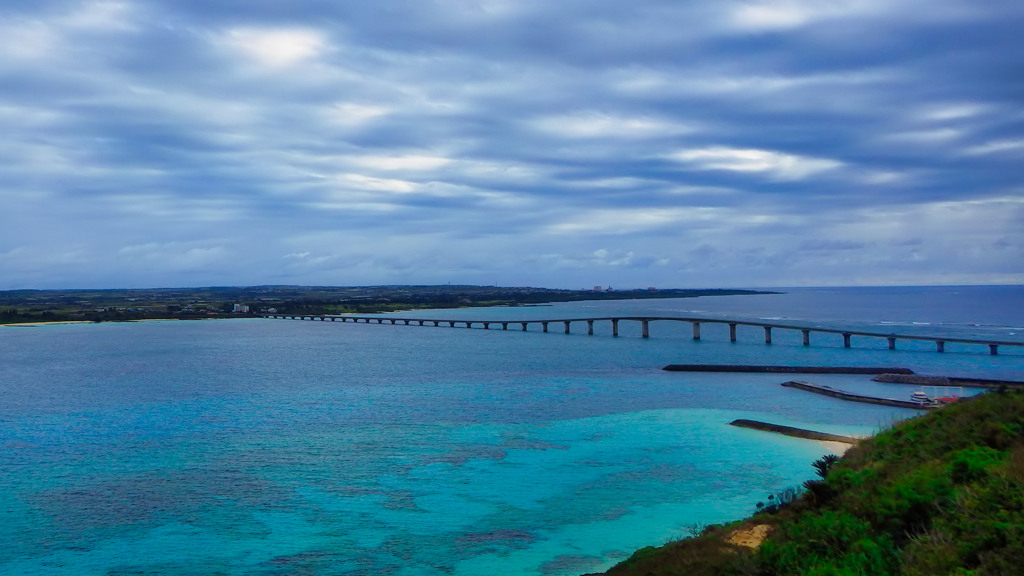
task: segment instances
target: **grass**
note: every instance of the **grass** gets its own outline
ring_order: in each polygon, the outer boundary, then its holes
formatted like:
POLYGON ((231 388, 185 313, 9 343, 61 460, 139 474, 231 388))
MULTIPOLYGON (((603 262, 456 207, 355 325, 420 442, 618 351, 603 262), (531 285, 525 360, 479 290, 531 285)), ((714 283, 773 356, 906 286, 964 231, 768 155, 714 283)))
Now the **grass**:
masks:
POLYGON ((899 424, 850 450, 845 457, 833 464, 814 463, 821 480, 806 482, 800 495, 780 505, 766 506, 751 518, 728 525, 708 527, 701 535, 657 548, 644 548, 606 573, 613 576, 726 575, 753 576, 849 576, 1018 575, 1023 573, 1024 549, 1024 392, 1000 392, 985 394, 899 424), (771 527, 770 536, 756 551, 727 542, 734 530, 766 523, 771 527))

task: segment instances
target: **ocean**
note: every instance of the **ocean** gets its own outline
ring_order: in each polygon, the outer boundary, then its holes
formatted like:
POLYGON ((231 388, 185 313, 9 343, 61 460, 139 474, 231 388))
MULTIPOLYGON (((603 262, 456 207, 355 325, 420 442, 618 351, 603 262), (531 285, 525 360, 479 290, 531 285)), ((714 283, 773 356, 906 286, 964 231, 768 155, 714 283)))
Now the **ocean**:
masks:
MULTIPOLYGON (((857 338, 845 349, 839 335, 812 334, 812 346, 803 347, 800 332, 777 330, 768 346, 760 329, 740 326, 738 342, 729 342, 727 326, 705 324, 700 341, 693 341, 688 323, 655 322, 644 340, 637 322, 622 321, 617 339, 607 322, 598 322, 592 337, 580 323, 567 336, 561 327, 500 330, 264 319, 0 326, 0 573, 12 575, 447 575, 566 576, 607 569, 638 548, 684 537, 706 525, 747 516, 760 500, 815 476, 810 463, 830 450, 820 443, 732 427, 732 419, 749 418, 843 434, 866 435, 918 413, 912 410, 850 403, 779 386, 785 375, 668 373, 660 369, 670 363, 905 366, 925 374, 1024 379, 1024 348, 1004 347, 993 357, 986 347, 950 344, 942 355, 931 344, 900 341, 895 351, 882 339, 857 338)), ((533 307, 414 311, 401 317, 509 320, 636 315, 778 320, 790 324, 876 331, 1024 341, 1024 286, 792 289, 783 294, 682 299, 578 302, 533 307)), ((913 387, 875 383, 862 376, 806 375, 805 380, 856 392, 907 399, 913 387)))

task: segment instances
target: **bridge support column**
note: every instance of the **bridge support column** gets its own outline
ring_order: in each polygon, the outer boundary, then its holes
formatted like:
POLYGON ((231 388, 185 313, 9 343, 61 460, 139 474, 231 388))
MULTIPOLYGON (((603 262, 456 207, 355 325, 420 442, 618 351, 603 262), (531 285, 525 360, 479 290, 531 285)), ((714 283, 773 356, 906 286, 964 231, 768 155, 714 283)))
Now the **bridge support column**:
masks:
POLYGON ((486 330, 489 330, 490 323, 488 322, 484 322, 483 324, 483 328, 486 330))
POLYGON ((592 320, 587 320, 588 328, 588 335, 593 335, 594 331, 593 330, 594 321, 592 320))
POLYGON ((422 320, 419 321, 419 326, 423 326, 424 325, 424 321, 422 320))
POLYGON ((438 327, 440 323, 438 322, 440 321, 433 321, 434 326, 437 327, 438 327))
POLYGON ((521 323, 522 329, 522 331, 527 331, 527 327, 528 323, 527 322, 523 322, 521 323))
POLYGON ((548 332, 548 322, 541 322, 544 334, 548 332))
POLYGON ((764 326, 765 339, 765 343, 767 344, 771 344, 772 342, 772 327, 770 326, 764 326))
POLYGON ((334 322, 336 319, 337 318, 331 317, 331 321, 334 322))
POLYGON ((887 337, 888 343, 888 347, 891 351, 896 349, 896 338, 894 337, 887 337))
POLYGON ((503 330, 507 330, 508 328, 508 323, 506 322, 504 322, 500 324, 502 324, 502 328, 503 330))
POLYGON ((937 351, 941 353, 945 351, 945 342, 943 341, 936 341, 937 351))
POLYGON ((450 321, 449 323, 449 327, 453 328, 455 327, 455 323, 454 321, 450 321))
POLYGON ((642 327, 642 337, 645 338, 649 338, 649 321, 647 320, 643 320, 641 321, 642 327))
POLYGON ((410 321, 408 320, 404 320, 404 324, 406 325, 410 325, 410 321))
POLYGON ((805 346, 809 346, 810 344, 810 331, 808 330, 802 330, 803 338, 803 345, 805 346))
POLYGON ((472 323, 470 322, 466 322, 466 328, 472 328, 472 323))
POLYGON ((377 323, 379 324, 383 324, 383 319, 377 319, 377 323))
POLYGON ((612 324, 612 328, 613 336, 618 336, 618 324, 619 320, 617 319, 613 319, 611 320, 612 324))
POLYGON ((990 352, 991 355, 998 355, 998 345, 994 344, 989 344, 990 352))
POLYGON ((565 321, 564 323, 565 329, 565 334, 570 334, 570 323, 569 321, 565 321))
POLYGON ((846 348, 850 348, 851 346, 851 334, 849 333, 843 333, 844 347, 846 348))
POLYGON ((700 322, 692 322, 692 336, 693 340, 701 340, 700 326, 700 322))
POLYGON ((730 341, 732 342, 736 342, 737 338, 736 332, 737 328, 737 324, 735 323, 731 323, 729 324, 730 330, 730 341))
POLYGON ((391 318, 390 322, 393 326, 394 325, 396 324, 396 320, 392 319, 391 318))

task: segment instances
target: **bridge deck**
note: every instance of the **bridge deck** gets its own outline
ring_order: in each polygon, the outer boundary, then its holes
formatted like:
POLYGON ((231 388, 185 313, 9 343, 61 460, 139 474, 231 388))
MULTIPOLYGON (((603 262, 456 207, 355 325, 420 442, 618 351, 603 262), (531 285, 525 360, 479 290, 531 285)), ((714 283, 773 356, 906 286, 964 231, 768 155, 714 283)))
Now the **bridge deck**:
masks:
POLYGON ((358 316, 353 315, 265 314, 265 318, 285 318, 310 320, 354 322, 370 322, 411 325, 465 325, 466 329, 478 324, 487 329, 492 325, 501 325, 505 330, 510 325, 521 325, 524 331, 528 325, 541 325, 546 333, 550 324, 564 324, 566 333, 570 332, 571 323, 588 323, 588 333, 593 335, 593 322, 612 322, 614 336, 618 336, 618 323, 622 321, 641 322, 643 338, 649 337, 649 323, 654 322, 684 322, 693 325, 693 339, 700 340, 700 324, 724 324, 730 326, 730 341, 736 341, 736 329, 739 325, 764 328, 766 344, 771 344, 771 331, 775 329, 799 331, 803 333, 804 346, 810 346, 810 333, 837 334, 843 336, 845 347, 851 347, 851 336, 888 339, 889 349, 895 349, 896 340, 922 341, 935 343, 939 352, 944 352, 946 343, 970 344, 988 346, 991 354, 996 355, 1000 346, 1024 347, 1024 342, 935 336, 914 335, 828 328, 758 321, 712 318, 648 316, 612 316, 539 319, 500 319, 494 320, 403 317, 386 315, 358 316))

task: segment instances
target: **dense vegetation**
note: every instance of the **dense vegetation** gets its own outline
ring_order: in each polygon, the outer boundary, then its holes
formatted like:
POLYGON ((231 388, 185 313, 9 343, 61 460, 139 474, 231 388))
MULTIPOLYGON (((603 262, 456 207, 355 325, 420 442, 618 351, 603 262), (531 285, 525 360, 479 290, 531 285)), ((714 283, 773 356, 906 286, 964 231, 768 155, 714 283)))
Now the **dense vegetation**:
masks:
POLYGON ((792 492, 773 498, 749 519, 729 525, 708 527, 699 537, 641 550, 606 574, 613 575, 879 576, 884 575, 930 576, 941 575, 1019 575, 1024 573, 1024 392, 992 392, 899 424, 854 448, 835 464, 826 459, 813 463, 820 479, 805 483, 799 496, 792 492), (756 550, 728 542, 732 535, 759 526, 770 535, 756 550))

